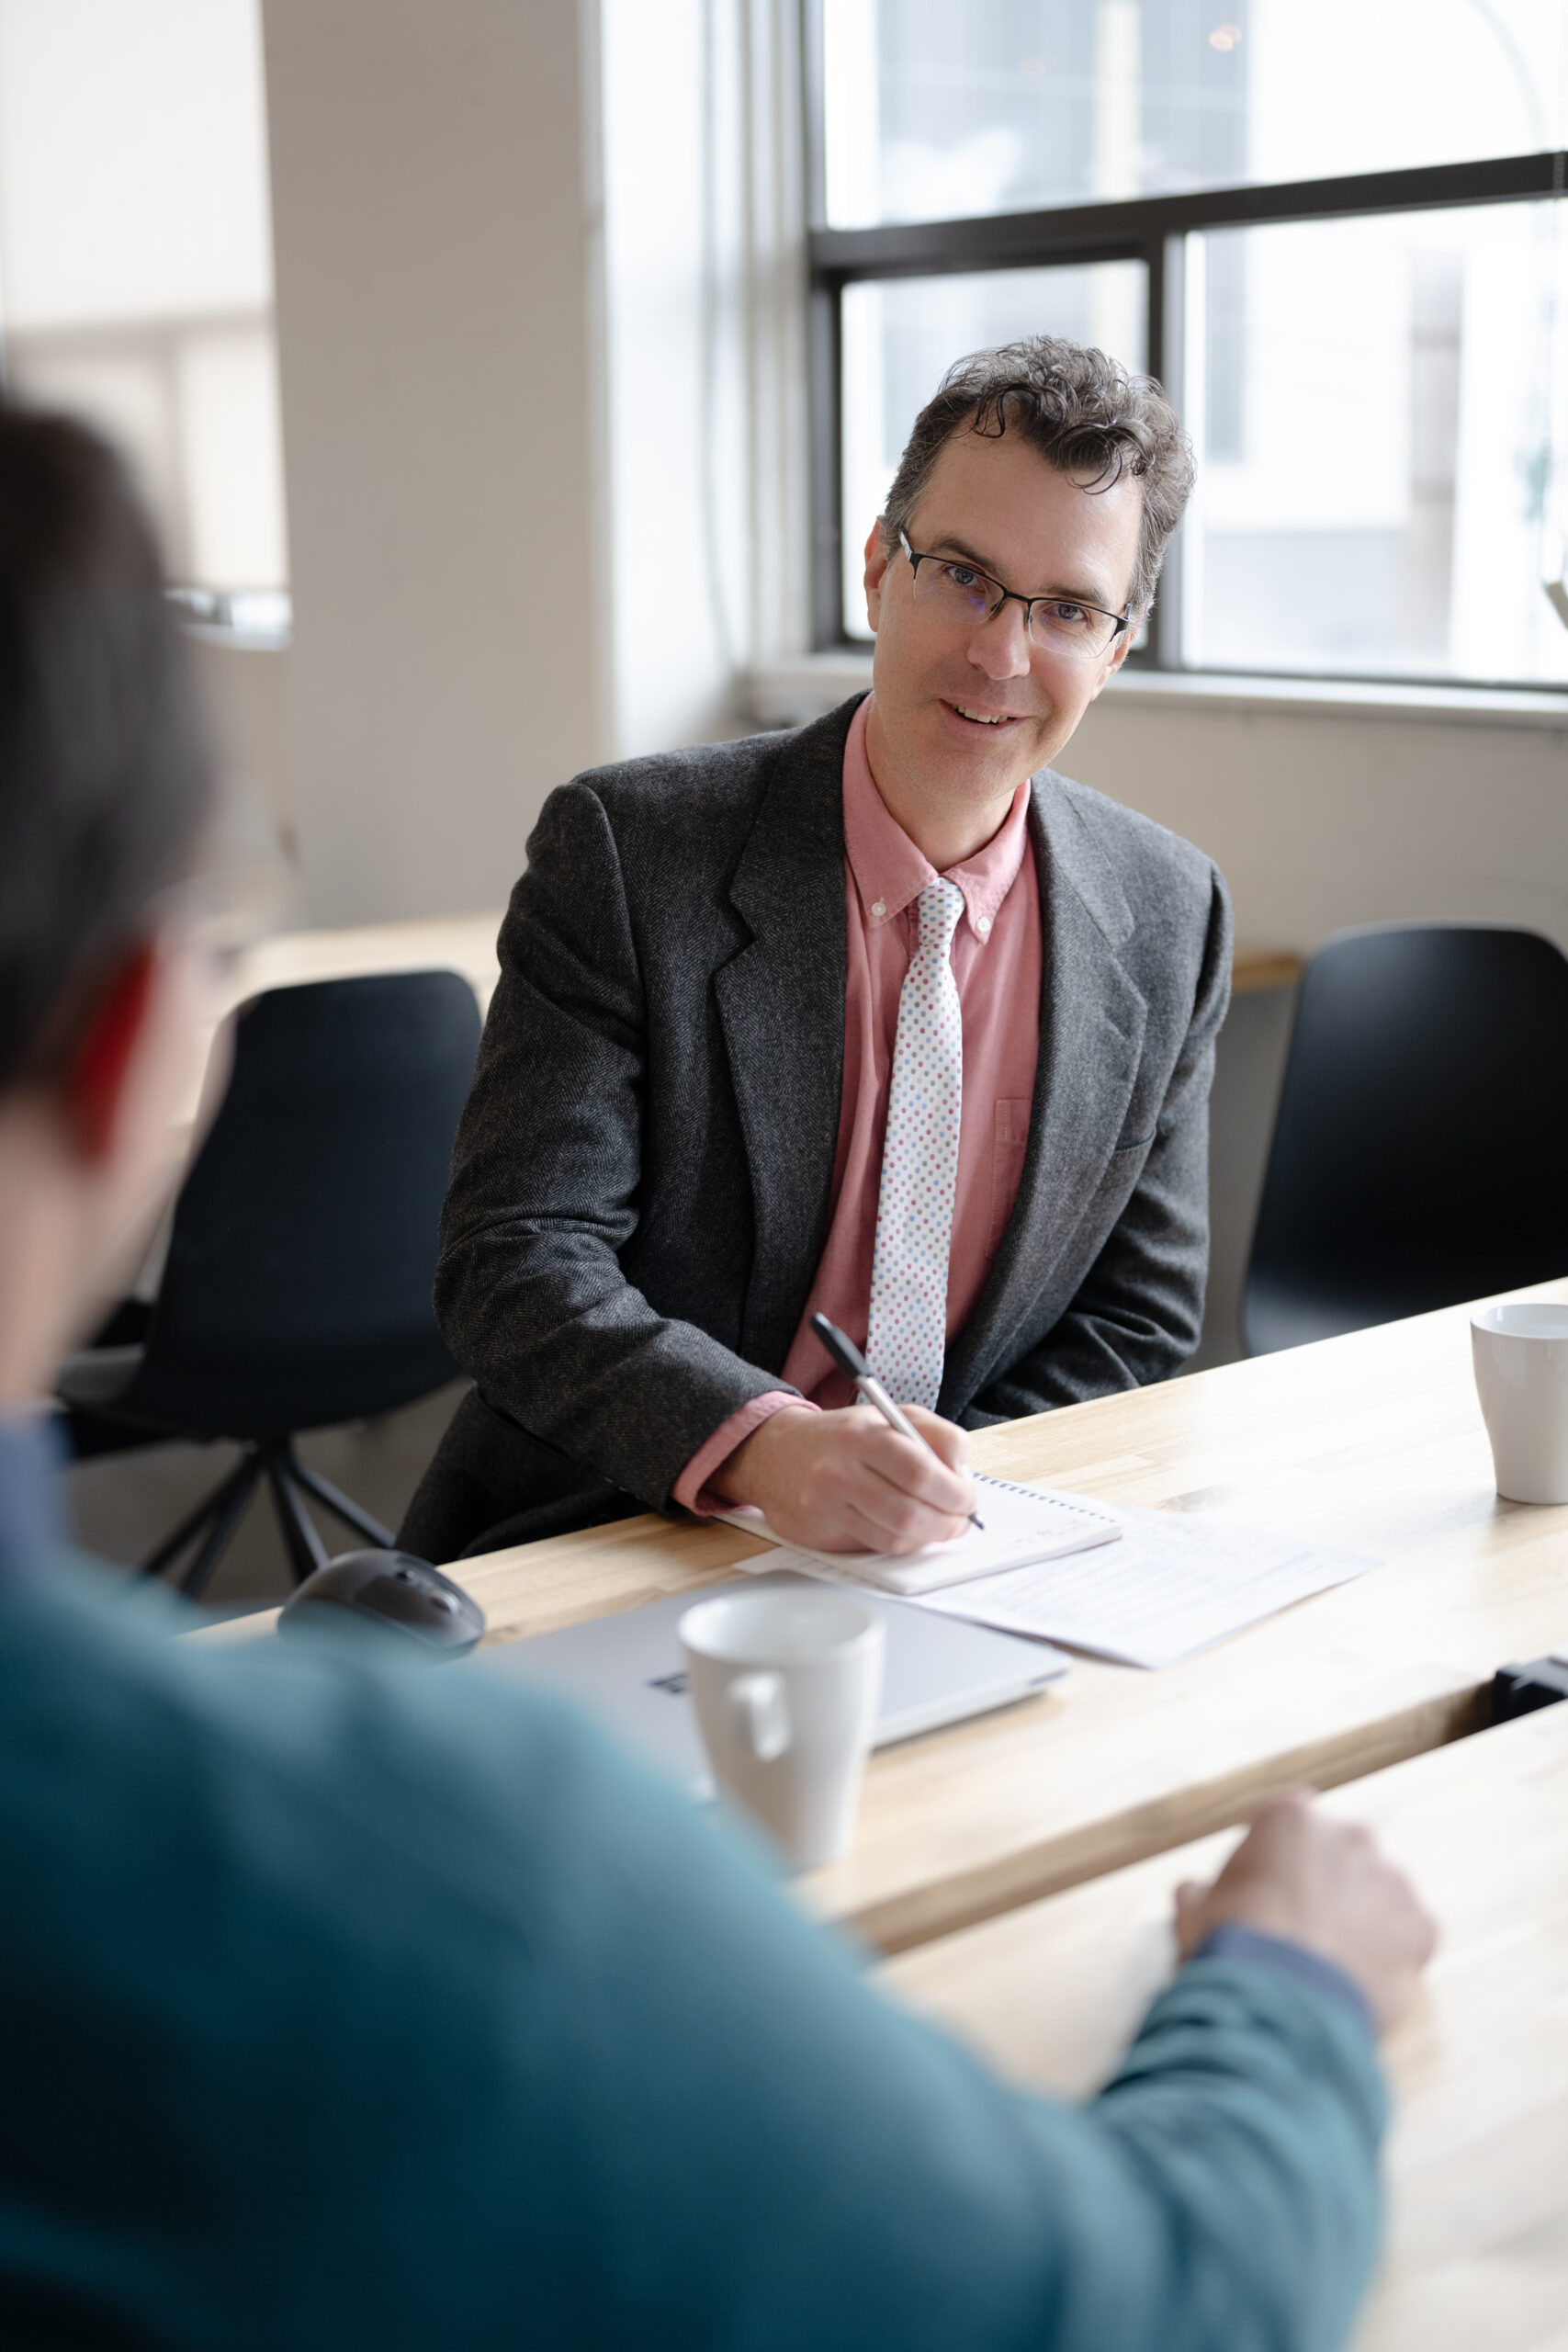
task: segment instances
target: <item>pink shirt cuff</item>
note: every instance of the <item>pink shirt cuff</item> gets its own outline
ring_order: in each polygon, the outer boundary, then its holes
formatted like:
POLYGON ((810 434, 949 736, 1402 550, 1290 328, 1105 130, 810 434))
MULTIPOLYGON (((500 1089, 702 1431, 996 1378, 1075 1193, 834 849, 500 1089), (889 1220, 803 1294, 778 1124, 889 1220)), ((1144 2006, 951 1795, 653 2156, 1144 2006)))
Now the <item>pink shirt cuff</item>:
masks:
POLYGON ((785 1407, 807 1405, 811 1411, 818 1408, 798 1395, 782 1390, 758 1396, 730 1416, 689 1461, 673 1487, 671 1500, 698 1516, 711 1515, 732 1507, 722 1497, 704 1492, 707 1476, 773 1413, 785 1407))

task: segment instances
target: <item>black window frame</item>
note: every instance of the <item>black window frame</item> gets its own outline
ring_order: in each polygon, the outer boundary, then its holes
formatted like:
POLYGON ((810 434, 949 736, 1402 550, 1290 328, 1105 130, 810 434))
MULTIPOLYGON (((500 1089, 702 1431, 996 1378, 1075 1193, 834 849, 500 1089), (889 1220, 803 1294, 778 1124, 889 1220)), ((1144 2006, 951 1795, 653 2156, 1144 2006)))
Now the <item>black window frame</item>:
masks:
MULTIPOLYGON (((865 650, 843 627, 840 296, 850 284, 909 277, 1126 260, 1142 261, 1146 274, 1145 368, 1163 383, 1181 385, 1184 239, 1204 230, 1564 198, 1568 153, 1554 151, 1437 165, 851 230, 827 223, 822 0, 802 0, 808 282, 808 390, 811 629, 816 651, 865 650)), ((1129 667, 1190 677, 1241 674, 1361 686, 1394 684, 1443 690, 1508 684, 1418 674, 1213 669, 1181 662, 1179 532, 1161 581, 1146 643, 1129 655, 1129 667)), ((1529 680, 1512 682, 1512 689, 1568 696, 1568 685, 1529 680)))

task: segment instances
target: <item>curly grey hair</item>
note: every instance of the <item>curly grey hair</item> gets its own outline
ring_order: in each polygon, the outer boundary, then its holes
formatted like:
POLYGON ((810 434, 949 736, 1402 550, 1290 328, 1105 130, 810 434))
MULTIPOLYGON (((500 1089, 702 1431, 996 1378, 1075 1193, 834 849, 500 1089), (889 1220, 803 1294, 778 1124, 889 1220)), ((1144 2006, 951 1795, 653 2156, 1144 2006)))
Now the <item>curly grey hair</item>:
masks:
POLYGON ((1168 542, 1181 518, 1195 478, 1191 447, 1161 385, 1150 376, 1134 375, 1096 348, 1039 334, 965 357, 950 368, 936 394, 916 419, 879 522, 886 546, 894 546, 927 487, 941 450, 960 428, 996 439, 1011 427, 1051 465, 1079 479, 1090 492, 1110 488, 1126 471, 1143 484, 1142 519, 1131 602, 1135 616, 1147 611, 1168 542))

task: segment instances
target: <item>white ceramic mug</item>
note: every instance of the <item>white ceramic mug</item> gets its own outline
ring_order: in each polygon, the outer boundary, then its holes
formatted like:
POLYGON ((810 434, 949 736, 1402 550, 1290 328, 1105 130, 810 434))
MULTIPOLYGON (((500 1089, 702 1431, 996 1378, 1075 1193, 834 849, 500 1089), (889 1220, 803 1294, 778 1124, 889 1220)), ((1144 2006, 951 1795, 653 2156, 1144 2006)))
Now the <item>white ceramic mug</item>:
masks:
POLYGON ((715 1777, 769 1828, 797 1863, 809 1866, 835 1860, 849 1848, 880 1698, 886 1629, 880 1616, 847 1597, 824 1588, 819 1590, 730 1592, 696 1604, 682 1616, 679 1629, 698 1722, 715 1777))
POLYGON ((1493 1451, 1497 1490, 1503 1498, 1525 1503, 1568 1503, 1568 1304, 1505 1303, 1478 1310, 1472 1317, 1472 1355, 1477 1389, 1493 1451))

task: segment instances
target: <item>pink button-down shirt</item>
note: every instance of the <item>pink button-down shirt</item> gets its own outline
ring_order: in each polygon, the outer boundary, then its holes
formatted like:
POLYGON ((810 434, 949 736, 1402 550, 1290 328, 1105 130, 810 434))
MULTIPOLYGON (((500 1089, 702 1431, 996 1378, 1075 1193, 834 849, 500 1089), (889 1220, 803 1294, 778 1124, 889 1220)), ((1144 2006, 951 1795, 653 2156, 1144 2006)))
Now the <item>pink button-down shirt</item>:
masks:
MULTIPOLYGON (((937 873, 889 812, 874 784, 864 746, 870 698, 854 712, 843 763, 848 965, 841 1107, 826 1246, 782 1375, 815 1406, 829 1409, 854 1402, 854 1391, 810 1328, 809 1316, 820 1310, 863 1346, 866 1332, 889 1086, 901 989, 917 940, 916 899, 937 873)), ((1035 1074, 1043 958, 1039 892, 1027 820, 1031 787, 1024 782, 997 833, 975 856, 946 872, 964 895, 965 913, 955 933, 952 958, 963 1020, 963 1105, 947 1295, 946 1331, 950 1344, 967 1319, 1010 1214, 1021 1175, 1035 1074)), ((710 1473, 773 1412, 801 1399, 780 1390, 755 1398, 726 1420, 686 1465, 672 1492, 675 1501, 698 1511, 721 1507, 702 1490, 710 1473)))

